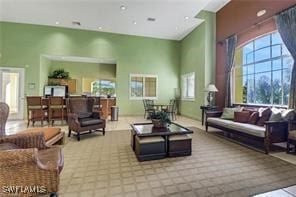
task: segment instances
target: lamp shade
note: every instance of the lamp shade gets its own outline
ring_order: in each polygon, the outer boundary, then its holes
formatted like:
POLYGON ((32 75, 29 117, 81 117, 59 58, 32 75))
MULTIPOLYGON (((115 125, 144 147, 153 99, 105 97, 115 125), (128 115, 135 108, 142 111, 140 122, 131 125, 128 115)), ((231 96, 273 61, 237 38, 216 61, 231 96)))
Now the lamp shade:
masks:
POLYGON ((218 90, 214 84, 209 84, 205 89, 205 91, 210 92, 218 92, 218 90))

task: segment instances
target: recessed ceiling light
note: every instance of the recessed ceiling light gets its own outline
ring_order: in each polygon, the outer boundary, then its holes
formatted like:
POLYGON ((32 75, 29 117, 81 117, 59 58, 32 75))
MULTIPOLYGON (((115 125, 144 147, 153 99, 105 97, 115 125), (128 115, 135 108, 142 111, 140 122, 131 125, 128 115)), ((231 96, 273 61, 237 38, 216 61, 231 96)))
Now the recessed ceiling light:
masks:
POLYGON ((133 24, 136 25, 138 23, 135 21, 133 21, 133 24))
POLYGON ((126 7, 123 5, 121 5, 120 8, 122 10, 126 10, 126 7))
POLYGON ((57 25, 61 24, 57 21, 54 23, 57 25))
POLYGON ((103 28, 100 26, 97 28, 101 30, 103 28))
POLYGON ((183 17, 187 20, 189 19, 189 16, 187 16, 183 17))
POLYGON ((153 22, 157 20, 156 19, 151 17, 149 17, 148 16, 147 21, 153 22))
POLYGON ((81 23, 78 21, 72 21, 73 26, 74 25, 81 26, 81 23))
POLYGON ((264 9, 257 12, 257 17, 263 16, 266 12, 266 10, 264 9))

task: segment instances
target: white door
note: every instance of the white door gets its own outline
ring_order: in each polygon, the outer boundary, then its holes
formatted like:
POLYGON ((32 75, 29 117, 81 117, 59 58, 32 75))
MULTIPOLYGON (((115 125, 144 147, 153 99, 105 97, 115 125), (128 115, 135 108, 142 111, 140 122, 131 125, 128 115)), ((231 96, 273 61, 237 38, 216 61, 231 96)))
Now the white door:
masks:
POLYGON ((8 104, 10 108, 9 117, 10 120, 20 120, 24 118, 24 69, 22 68, 18 68, 0 67, 0 101, 8 104))

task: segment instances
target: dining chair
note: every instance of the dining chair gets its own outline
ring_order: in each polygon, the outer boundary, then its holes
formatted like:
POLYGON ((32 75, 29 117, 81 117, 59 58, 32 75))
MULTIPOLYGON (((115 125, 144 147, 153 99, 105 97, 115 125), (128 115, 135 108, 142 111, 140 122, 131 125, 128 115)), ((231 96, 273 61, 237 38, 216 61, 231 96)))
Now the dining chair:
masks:
POLYGON ((65 117, 64 112, 66 108, 64 104, 64 99, 63 97, 55 96, 51 96, 50 98, 49 96, 48 107, 48 120, 51 124, 53 126, 55 120, 61 120, 62 124, 63 124, 65 117))
POLYGON ((176 101, 175 99, 171 99, 169 104, 166 110, 166 111, 168 114, 172 119, 172 120, 176 120, 176 101))
MULTIPOLYGON (((155 109, 153 105, 154 105, 154 101, 153 100, 143 99, 144 109, 144 118, 146 118, 146 113, 147 114, 149 115, 150 113, 155 112, 155 109)), ((147 117, 148 118, 150 116, 147 117)))
POLYGON ((47 117, 48 113, 48 106, 44 105, 43 106, 42 97, 40 96, 27 96, 27 122, 27 127, 29 127, 30 121, 32 121, 32 125, 33 127, 36 121, 41 121, 41 125, 43 126, 43 121, 46 120, 48 121, 47 117))

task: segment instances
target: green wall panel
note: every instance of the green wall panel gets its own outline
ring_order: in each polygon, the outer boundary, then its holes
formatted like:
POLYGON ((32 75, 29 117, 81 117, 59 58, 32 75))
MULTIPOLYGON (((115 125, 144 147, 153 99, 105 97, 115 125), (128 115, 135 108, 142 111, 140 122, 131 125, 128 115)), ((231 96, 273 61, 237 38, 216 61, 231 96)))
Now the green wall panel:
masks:
POLYGON ((215 13, 203 11, 196 17, 203 19, 205 21, 195 29, 181 41, 181 56, 180 79, 183 74, 195 72, 195 100, 191 101, 181 100, 181 114, 195 119, 201 119, 201 115, 200 106, 205 104, 205 94, 204 90, 205 86, 210 83, 214 83, 215 73, 215 27, 216 23, 215 19, 216 17, 215 13))
MULTIPOLYGON (((45 82, 44 78, 48 73, 46 60, 42 60, 42 55, 56 55, 69 56, 90 57, 102 59, 109 59, 116 60, 117 64, 116 75, 118 104, 120 108, 120 114, 133 115, 143 113, 142 101, 137 101, 129 100, 129 73, 148 74, 154 74, 158 75, 159 83, 159 102, 167 101, 174 96, 174 88, 178 88, 179 68, 180 43, 176 41, 124 35, 91 31, 33 25, 2 22, 2 65, 14 67, 24 67, 26 71, 25 83, 26 87, 25 91, 26 95, 37 95, 42 92, 42 88, 45 82), (28 89, 28 83, 36 83, 35 89, 28 89), (169 88, 166 84, 170 84, 169 88)), ((80 71, 83 72, 83 67, 80 71)))

